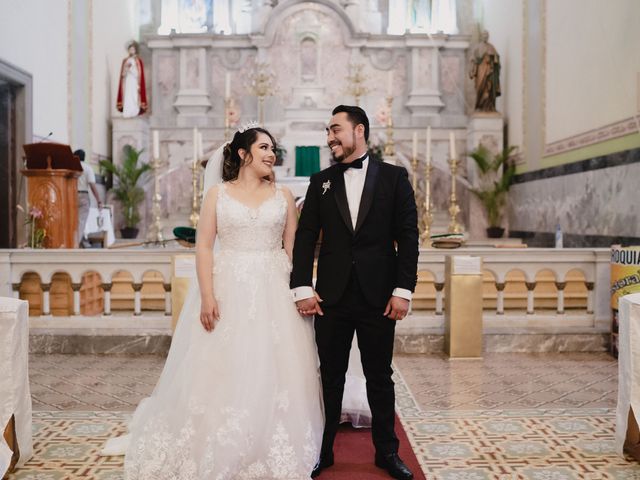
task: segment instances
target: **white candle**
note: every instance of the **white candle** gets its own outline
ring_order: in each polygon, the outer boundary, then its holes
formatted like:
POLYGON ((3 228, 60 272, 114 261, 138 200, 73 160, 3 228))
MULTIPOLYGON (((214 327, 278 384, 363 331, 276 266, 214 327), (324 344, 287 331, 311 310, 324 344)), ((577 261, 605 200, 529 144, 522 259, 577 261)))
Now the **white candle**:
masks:
POLYGON ((159 159, 160 155, 159 150, 159 131, 154 129, 153 134, 153 155, 154 159, 159 159))
POLYGON ((225 99, 229 99, 230 97, 230 73, 228 72, 226 72, 225 77, 225 99))
POLYGON ((198 150, 199 158, 201 159, 204 157, 203 152, 203 137, 202 132, 198 132, 198 150))
POLYGON ((417 159, 418 141, 418 135, 416 131, 413 132, 412 147, 412 159, 417 159))
POLYGON ((456 156, 455 137, 454 132, 450 131, 449 135, 450 151, 450 158, 454 159, 458 158, 456 156))
POLYGON ((426 162, 427 168, 429 168, 431 161, 431 128, 429 125, 426 132, 426 162))
POLYGON ((193 132, 193 162, 197 164, 198 158, 198 131, 197 127, 194 127, 193 132))
POLYGON ((387 84, 387 95, 391 97, 392 95, 393 97, 393 71, 389 69, 388 73, 387 84))

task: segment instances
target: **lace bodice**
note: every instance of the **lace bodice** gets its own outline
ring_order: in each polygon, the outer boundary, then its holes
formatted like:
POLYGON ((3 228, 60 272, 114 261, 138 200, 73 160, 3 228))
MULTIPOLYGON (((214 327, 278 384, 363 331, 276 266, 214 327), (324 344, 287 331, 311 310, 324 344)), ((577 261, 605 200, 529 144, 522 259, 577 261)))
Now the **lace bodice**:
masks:
POLYGON ((264 252, 282 249, 282 237, 286 221, 287 201, 278 185, 275 193, 256 208, 251 208, 231 196, 226 190, 226 184, 219 184, 216 212, 217 220, 217 241, 222 251, 247 252, 264 252))

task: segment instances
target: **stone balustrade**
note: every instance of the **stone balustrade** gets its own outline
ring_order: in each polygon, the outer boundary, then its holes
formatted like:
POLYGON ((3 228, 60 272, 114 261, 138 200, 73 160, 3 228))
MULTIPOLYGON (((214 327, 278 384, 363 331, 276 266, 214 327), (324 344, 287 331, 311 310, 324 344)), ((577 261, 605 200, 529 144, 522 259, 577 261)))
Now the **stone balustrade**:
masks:
MULTIPOLYGON (((446 255, 472 255, 483 257, 484 279, 484 335, 517 335, 521 340, 527 335, 596 335, 599 345, 610 328, 609 249, 536 249, 466 248, 458 250, 422 249, 419 260, 419 280, 411 315, 398 324, 397 337, 413 340, 423 338, 415 351, 426 351, 430 336, 441 337, 444 330, 444 265, 446 255)), ((0 296, 26 297, 24 293, 24 278, 35 275, 41 291, 32 292, 36 299, 41 295, 41 305, 31 313, 31 328, 73 328, 145 330, 171 333, 171 280, 173 255, 186 253, 184 249, 159 249, 81 250, 0 250, 0 296), (52 314, 51 295, 52 280, 59 274, 67 275, 70 304, 67 315, 52 314), (101 296, 101 309, 88 314, 81 311, 81 300, 85 291, 88 273, 93 274, 95 286, 101 296), (116 282, 127 286, 131 294, 119 293, 117 299, 112 299, 112 290, 116 282), (164 297, 164 305, 158 301, 164 297)))

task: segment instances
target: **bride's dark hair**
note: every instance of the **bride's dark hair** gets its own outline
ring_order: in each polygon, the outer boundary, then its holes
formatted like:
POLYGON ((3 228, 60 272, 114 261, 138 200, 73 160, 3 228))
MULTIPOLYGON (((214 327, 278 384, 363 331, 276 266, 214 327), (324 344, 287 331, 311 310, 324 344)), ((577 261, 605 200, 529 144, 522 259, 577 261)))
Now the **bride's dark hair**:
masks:
MULTIPOLYGON (((276 142, 273 136, 266 130, 259 127, 254 127, 243 132, 237 131, 232 140, 223 150, 223 157, 222 178, 224 182, 236 180, 239 174, 240 168, 243 164, 247 164, 251 162, 252 158, 250 153, 251 147, 256 141, 259 133, 266 134, 271 140, 275 149, 276 142), (244 163, 239 154, 239 149, 243 149, 248 153, 244 163)), ((264 177, 269 180, 273 178, 264 177)))

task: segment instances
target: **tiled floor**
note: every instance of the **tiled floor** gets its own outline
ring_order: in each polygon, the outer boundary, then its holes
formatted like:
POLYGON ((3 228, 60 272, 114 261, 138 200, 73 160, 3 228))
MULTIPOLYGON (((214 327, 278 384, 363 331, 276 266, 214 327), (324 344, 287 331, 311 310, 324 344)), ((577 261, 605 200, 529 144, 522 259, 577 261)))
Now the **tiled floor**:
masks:
MULTIPOLYGON (((622 458, 616 454, 614 441, 617 362, 606 354, 488 354, 480 361, 451 361, 443 356, 399 356, 395 357, 397 412, 427 480, 640 480, 640 464, 629 458, 622 458)), ((151 393, 165 360, 156 356, 90 356, 36 355, 31 357, 31 386, 34 403, 34 456, 26 465, 10 476, 10 480, 61 480, 92 477, 97 480, 122 480, 123 457, 100 457, 98 453, 105 441, 125 432, 128 417, 141 398, 151 393)))
MULTIPOLYGON (((615 408, 617 392, 617 361, 606 354, 488 354, 481 360, 450 360, 444 356, 405 355, 395 357, 395 363, 422 410, 465 410, 531 408, 615 408)), ((165 361, 161 356, 121 356, 59 355, 32 355, 30 365, 31 391, 35 410, 133 410, 140 400, 151 393, 165 361)))
POLYGON ((607 354, 580 353, 562 354, 486 354, 482 360, 450 360, 444 356, 396 356, 394 362, 423 410, 459 410, 537 408, 615 408, 617 399, 617 361, 607 354))

